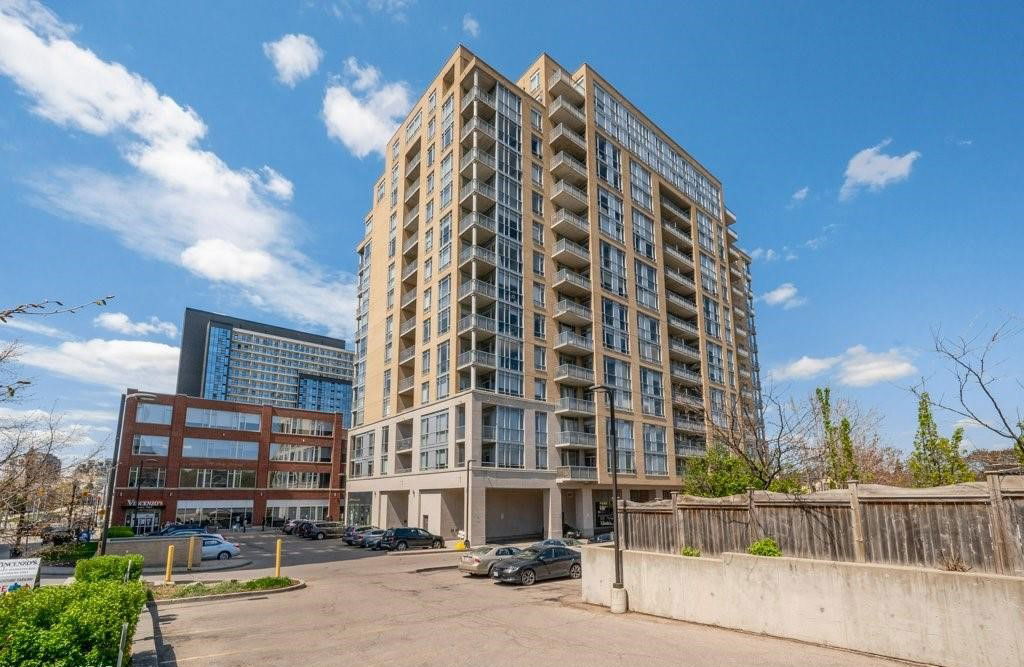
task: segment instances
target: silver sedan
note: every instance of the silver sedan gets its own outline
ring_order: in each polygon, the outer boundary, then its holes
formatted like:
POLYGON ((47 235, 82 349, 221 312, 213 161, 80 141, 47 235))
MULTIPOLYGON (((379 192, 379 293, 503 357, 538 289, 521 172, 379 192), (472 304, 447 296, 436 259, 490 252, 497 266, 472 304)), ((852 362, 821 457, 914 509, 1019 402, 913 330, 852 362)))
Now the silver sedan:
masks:
POLYGON ((490 576, 492 567, 496 561, 514 556, 522 550, 512 546, 485 545, 472 548, 459 557, 458 569, 469 575, 477 575, 490 576))

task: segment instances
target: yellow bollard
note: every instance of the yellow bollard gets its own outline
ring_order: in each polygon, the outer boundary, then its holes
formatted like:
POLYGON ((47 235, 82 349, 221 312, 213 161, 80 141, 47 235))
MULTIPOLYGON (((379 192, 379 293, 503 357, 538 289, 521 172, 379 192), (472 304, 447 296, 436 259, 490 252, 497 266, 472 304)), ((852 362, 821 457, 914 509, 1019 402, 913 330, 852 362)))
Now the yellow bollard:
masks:
POLYGON ((455 542, 454 549, 457 551, 462 551, 466 550, 466 545, 464 540, 459 540, 455 542))
POLYGON ((165 575, 165 584, 172 584, 172 571, 174 558, 175 546, 173 545, 168 545, 166 566, 165 575))
POLYGON ((278 538, 276 542, 276 550, 275 573, 275 577, 281 577, 281 563, 283 540, 282 538, 278 538))
POLYGON ((196 542, 197 538, 193 536, 189 538, 188 547, 188 551, 186 567, 187 571, 191 572, 193 564, 193 558, 194 560, 196 542))

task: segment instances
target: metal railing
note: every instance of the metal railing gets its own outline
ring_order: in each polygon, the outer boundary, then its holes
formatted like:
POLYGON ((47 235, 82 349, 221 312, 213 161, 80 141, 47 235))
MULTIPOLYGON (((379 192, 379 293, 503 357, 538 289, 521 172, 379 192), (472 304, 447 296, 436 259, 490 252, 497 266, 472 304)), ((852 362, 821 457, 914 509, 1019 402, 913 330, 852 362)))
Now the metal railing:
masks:
POLYGON ((556 346, 567 345, 572 345, 590 350, 593 348, 593 342, 592 338, 579 335, 569 331, 564 331, 559 333, 556 339, 556 346))
POLYGON ((588 382, 593 382, 594 375, 593 370, 573 364, 561 364, 556 369, 555 375, 556 379, 562 377, 569 377, 588 382))
POLYGON ((496 358, 494 353, 478 350, 470 350, 459 354, 457 362, 458 366, 472 365, 480 365, 490 367, 495 367, 496 363, 496 358))
POLYGON ((590 320, 592 319, 592 312, 590 308, 566 299, 562 299, 557 302, 555 312, 556 317, 560 314, 569 312, 574 313, 585 319, 590 320))
POLYGON ((459 234, 464 233, 474 225, 484 229, 492 233, 495 232, 495 220, 491 217, 479 212, 474 212, 464 215, 461 219, 459 225, 459 234))
POLYGON ((558 478, 586 481, 597 481, 597 467, 573 466, 561 466, 556 469, 558 478))
POLYGON ((569 430, 559 432, 555 443, 565 445, 572 445, 590 447, 596 446, 596 434, 582 431, 569 430))
POLYGON ((587 400, 569 397, 564 397, 559 399, 559 409, 568 410, 589 414, 593 414, 595 410, 595 402, 587 400))
POLYGON ((476 292, 493 299, 496 295, 495 289, 494 285, 477 279, 473 279, 461 284, 458 289, 458 294, 459 298, 463 298, 476 292))

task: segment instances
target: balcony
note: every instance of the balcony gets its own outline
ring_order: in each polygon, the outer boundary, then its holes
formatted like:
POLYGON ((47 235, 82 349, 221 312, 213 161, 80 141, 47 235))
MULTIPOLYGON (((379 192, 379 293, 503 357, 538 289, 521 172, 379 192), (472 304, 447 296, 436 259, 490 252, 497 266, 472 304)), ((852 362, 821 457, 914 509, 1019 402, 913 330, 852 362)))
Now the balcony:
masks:
POLYGON ((564 180, 558 180, 551 191, 551 201, 558 206, 572 211, 578 213, 586 210, 588 205, 587 193, 581 189, 564 180))
POLYGON ((421 154, 417 153, 413 159, 408 160, 405 172, 405 177, 408 179, 414 178, 418 175, 420 167, 422 161, 421 154))
POLYGON ((564 151, 559 151, 552 159, 550 168, 553 174, 559 178, 575 183, 585 183, 587 180, 587 169, 585 163, 575 157, 564 151))
POLYGON ((477 305, 484 304, 488 304, 494 302, 496 295, 495 287, 493 284, 475 279, 460 284, 458 291, 458 299, 461 301, 475 297, 477 305))
POLYGON ((698 457, 705 456, 707 452, 705 446, 701 444, 682 443, 678 442, 674 446, 675 455, 682 457, 698 457))
POLYGON ((400 336, 404 336, 410 333, 415 332, 417 325, 417 318, 414 316, 405 319, 401 322, 400 327, 400 336))
POLYGON ((418 209, 410 212, 405 216, 403 226, 405 230, 411 232, 416 229, 419 219, 419 212, 418 209))
POLYGON ((682 418, 677 418, 673 420, 673 425, 675 429, 686 432, 703 434, 706 430, 705 423, 701 421, 682 418))
POLYGON ((464 237, 468 237, 475 231, 477 241, 485 241, 494 236, 496 228, 495 220, 486 214, 477 211, 463 215, 459 223, 459 234, 464 237))
POLYGON ((666 283, 670 283, 675 287, 681 289, 684 293, 691 294, 697 290, 694 282, 691 277, 686 275, 677 269, 670 266, 665 266, 665 273, 666 283))
POLYGON ((548 106, 548 115, 553 124, 564 124, 570 127, 582 130, 586 125, 586 119, 585 112, 575 104, 571 102, 563 96, 559 96, 554 99, 552 103, 548 106))
POLYGON ((703 400, 699 397, 686 392, 676 391, 672 391, 672 400, 674 404, 682 407, 695 409, 699 410, 704 408, 703 400))
POLYGON ((733 308, 734 314, 737 318, 742 321, 746 321, 748 316, 748 312, 743 307, 734 304, 733 308))
POLYGON ((478 179, 474 179, 469 181, 460 188, 460 204, 464 204, 473 195, 477 196, 477 204, 476 209, 481 210, 486 209, 494 205, 496 201, 496 192, 493 186, 478 179))
POLYGON ((474 86, 464 93, 462 97, 461 111, 464 112, 472 107, 473 102, 477 102, 481 103, 477 107, 477 111, 483 110, 489 112, 487 115, 492 116, 495 112, 495 95, 486 91, 478 86, 474 86))
POLYGON ((417 296, 416 289, 414 288, 402 293, 401 301, 400 303, 402 308, 405 308, 415 303, 417 296))
POLYGON ((585 137, 569 127, 563 124, 558 124, 551 131, 549 142, 555 151, 564 150, 572 151, 585 156, 587 148, 585 137))
POLYGON ((412 261, 413 262, 407 263, 402 273, 402 280, 405 281, 415 276, 417 272, 418 268, 418 262, 412 261))
POLYGON ((400 395, 404 394, 413 390, 415 382, 415 378, 412 376, 400 379, 397 384, 398 394, 400 395))
POLYGON ((556 470, 556 482, 570 481, 597 482, 597 467, 573 466, 559 466, 556 470))
POLYGON ((596 449, 596 437, 594 433, 579 431, 569 430, 559 432, 555 438, 555 446, 559 448, 573 448, 596 449))
POLYGON ((749 357, 749 353, 745 348, 741 347, 737 347, 737 353, 740 357, 745 359, 749 357))
POLYGON ((662 227, 665 234, 672 237, 676 241, 680 243, 685 247, 692 248, 693 244, 689 230, 669 222, 664 222, 662 227))
POLYGON ((496 172, 496 163, 493 153, 476 148, 473 148, 464 154, 460 162, 460 173, 464 176, 470 178, 487 179, 496 172), (474 166, 476 167, 476 172, 472 171, 474 166))
POLYGON ((586 354, 593 352, 593 341, 591 338, 579 335, 568 331, 564 331, 559 333, 555 340, 554 349, 560 352, 568 354, 586 354))
POLYGON ((413 442, 413 438, 411 437, 396 438, 396 451, 399 452, 411 451, 413 442))
POLYGON ((558 69, 552 72, 548 79, 548 90, 554 96, 567 98, 578 104, 583 104, 585 101, 585 94, 583 85, 573 80, 570 74, 562 70, 558 69))
POLYGON ((472 262, 477 262, 485 266, 493 268, 496 266, 496 255, 494 251, 477 245, 466 245, 461 250, 459 256, 459 264, 460 268, 472 262))
POLYGON ((403 254, 406 255, 410 254, 417 247, 418 243, 418 234, 414 234, 403 243, 403 254))
POLYGON ((421 187, 418 181, 414 185, 406 188, 404 202, 407 207, 411 207, 417 205, 419 202, 419 195, 421 187))
POLYGON ((687 384, 698 386, 702 386, 702 379, 700 374, 689 369, 684 365, 677 362, 672 362, 670 366, 670 371, 672 378, 687 384))
POLYGON ((735 332, 737 337, 745 339, 749 338, 749 333, 746 328, 737 324, 735 327, 735 332))
POLYGON ((459 354, 457 361, 457 367, 461 370, 467 368, 473 367, 486 370, 493 370, 496 366, 496 358, 493 353, 480 350, 470 350, 459 354))
POLYGON ((497 428, 492 424, 483 424, 481 427, 481 440, 484 442, 492 442, 496 441, 497 428))
POLYGON ((696 325, 677 316, 669 314, 667 317, 668 326, 670 330, 673 330, 684 335, 699 337, 699 331, 696 325))
POLYGON ((414 361, 416 354, 416 350, 415 345, 409 345, 400 349, 399 356, 399 365, 414 361))
POLYGON ((457 329, 458 335, 476 333, 477 340, 489 338, 495 334, 497 330, 496 320, 488 317, 477 314, 473 314, 462 317, 459 321, 457 329))
POLYGON ((593 416, 595 413, 595 405, 593 401, 568 397, 560 398, 554 413, 569 416, 593 416))
POLYGON ((568 239, 560 239, 554 246, 552 255, 555 260, 567 266, 577 269, 588 267, 590 263, 590 257, 589 250, 585 247, 568 239))
POLYGON ((573 364, 562 364, 555 369, 555 381, 563 384, 589 387, 594 384, 594 375, 593 370, 573 364))
POLYGON ((592 289, 591 282, 587 276, 572 271, 567 269, 561 269, 554 275, 554 287, 561 292, 577 296, 587 296, 591 294, 592 289))
POLYGON ((671 357, 693 362, 699 362, 701 358, 699 347, 687 344, 682 339, 670 338, 669 343, 669 352, 671 357))
POLYGON ((697 306, 695 300, 680 295, 670 290, 666 290, 666 296, 667 306, 669 311, 683 316, 695 316, 697 313, 697 306))
POLYGON ((556 232, 566 237, 576 241, 585 240, 589 238, 590 230, 588 222, 584 217, 565 209, 559 209, 555 214, 552 224, 552 229, 556 232))
POLYGON ((664 252, 666 263, 674 263, 683 267, 683 270, 688 270, 692 271, 694 268, 694 263, 691 255, 686 250, 666 243, 664 247, 664 252))
POLYGON ((660 201, 663 213, 663 220, 668 219, 675 219, 686 223, 690 223, 690 216, 688 212, 681 207, 675 204, 666 198, 662 197, 660 201))
POLYGON ((474 117, 463 125, 460 140, 463 146, 467 147, 478 146, 492 146, 495 142, 496 135, 495 126, 491 123, 483 118, 479 117, 474 117))
POLYGON ((593 315, 591 309, 573 301, 563 299, 557 302, 554 315, 555 320, 575 326, 591 325, 593 315))

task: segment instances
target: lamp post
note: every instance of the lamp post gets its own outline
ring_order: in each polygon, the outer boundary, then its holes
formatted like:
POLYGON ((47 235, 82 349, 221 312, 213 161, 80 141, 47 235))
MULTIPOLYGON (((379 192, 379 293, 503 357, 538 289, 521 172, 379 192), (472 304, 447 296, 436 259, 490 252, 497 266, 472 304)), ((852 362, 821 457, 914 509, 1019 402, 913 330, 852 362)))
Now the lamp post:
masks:
POLYGON ((614 572, 615 576, 612 588, 610 609, 612 613, 624 613, 627 609, 627 599, 622 578, 622 556, 620 546, 620 529, 618 513, 619 495, 617 473, 618 464, 617 433, 617 425, 615 413, 615 389, 607 385, 594 385, 590 387, 591 392, 603 391, 608 395, 610 418, 611 458, 613 505, 614 572))
POLYGON ((99 555, 105 555, 107 543, 107 535, 110 525, 111 516, 113 508, 113 493, 116 480, 116 472, 120 457, 122 433, 126 406, 128 399, 135 398, 139 401, 152 401, 157 398, 154 394, 142 392, 135 392, 128 394, 122 394, 114 446, 114 454, 107 477, 104 501, 104 512, 102 532, 98 549, 99 555))
POLYGON ((466 476, 464 496, 464 529, 465 535, 464 542, 467 549, 470 545, 470 534, 469 530, 470 520, 470 486, 471 464, 475 461, 472 459, 467 459, 465 464, 466 468, 466 476))

